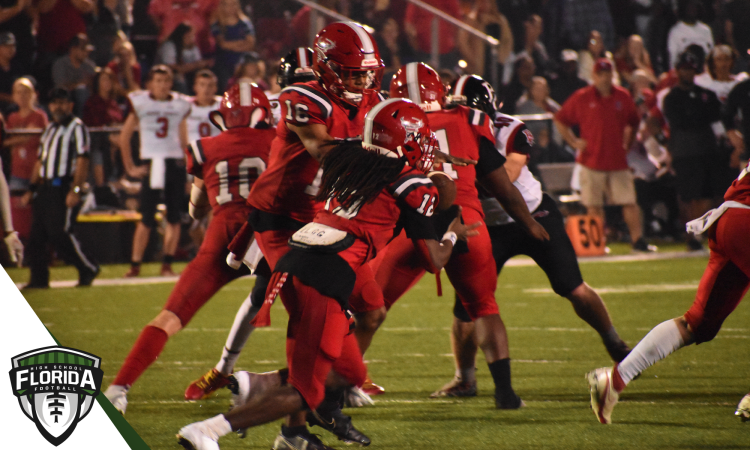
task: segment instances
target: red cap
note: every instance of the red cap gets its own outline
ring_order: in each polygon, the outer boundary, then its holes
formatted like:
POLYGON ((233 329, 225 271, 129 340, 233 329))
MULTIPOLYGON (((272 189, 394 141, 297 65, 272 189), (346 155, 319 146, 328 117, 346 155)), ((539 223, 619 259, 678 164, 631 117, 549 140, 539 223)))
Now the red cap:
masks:
POLYGON ((593 69, 595 73, 598 73, 602 71, 612 71, 613 67, 611 63, 608 59, 604 58, 599 58, 596 62, 593 69))

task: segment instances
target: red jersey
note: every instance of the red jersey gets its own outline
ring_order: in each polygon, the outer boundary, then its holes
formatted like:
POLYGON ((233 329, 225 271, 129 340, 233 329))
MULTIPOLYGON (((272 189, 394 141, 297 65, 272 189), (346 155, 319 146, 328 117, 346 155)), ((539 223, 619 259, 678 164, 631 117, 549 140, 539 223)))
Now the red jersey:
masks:
MULTIPOLYGON (((476 160, 481 164, 485 162, 480 156, 480 145, 482 138, 486 139, 494 150, 495 140, 493 122, 486 114, 481 111, 462 106, 458 106, 454 108, 433 112, 427 114, 430 126, 439 142, 440 151, 454 156, 476 160)), ((442 170, 452 177, 456 183, 457 195, 454 203, 463 207, 469 207, 483 214, 475 183, 477 176, 477 166, 472 165, 462 166, 454 166, 448 163, 436 166, 436 170, 442 170)))
POLYGON ((311 222, 323 203, 314 200, 321 182, 322 172, 317 161, 307 151, 296 133, 289 130, 287 124, 302 126, 314 124, 325 124, 328 130, 329 135, 337 139, 355 138, 361 135, 364 127, 364 117, 368 111, 383 99, 377 92, 363 96, 359 107, 355 114, 330 98, 316 80, 307 83, 295 84, 284 89, 279 98, 282 119, 276 128, 276 137, 273 141, 268 169, 262 174, 254 185, 248 202, 257 209, 269 213, 286 216, 303 223, 311 222))
POLYGON ((627 155, 627 150, 623 148, 623 140, 625 127, 630 126, 637 129, 640 119, 635 104, 627 90, 618 86, 612 86, 611 96, 603 97, 594 86, 588 86, 580 89, 567 99, 556 115, 556 119, 568 127, 579 125, 581 138, 587 141, 587 148, 576 157, 577 162, 591 169, 601 171, 609 171, 628 170, 627 155))
POLYGON ((424 218, 432 216, 438 197, 437 189, 425 174, 406 165, 398 178, 378 195, 375 200, 360 207, 356 205, 345 211, 335 199, 329 199, 325 204, 325 208, 320 210, 315 216, 314 221, 352 234, 369 245, 368 258, 372 257, 379 251, 383 249, 394 236, 394 229, 402 214, 402 210, 416 212, 416 214, 405 214, 405 220, 418 220, 414 217, 424 218))
POLYGON ((192 142, 187 148, 187 172, 204 181, 209 201, 215 214, 220 206, 231 203, 245 204, 254 183, 266 168, 272 141, 276 135, 274 129, 260 129, 240 127, 230 129, 216 136, 203 138, 192 142))
POLYGON ((740 174, 738 178, 734 181, 725 194, 724 199, 726 201, 734 201, 750 206, 750 166, 747 166, 740 174))
MULTIPOLYGON (((30 180, 35 165, 38 159, 37 155, 40 143, 40 135, 29 135, 28 140, 24 143, 13 146, 11 150, 11 172, 14 177, 30 180)), ((7 117, 6 126, 8 130, 28 128, 46 129, 48 122, 46 114, 41 109, 33 109, 31 113, 25 117, 22 117, 19 112, 12 113, 7 117)))

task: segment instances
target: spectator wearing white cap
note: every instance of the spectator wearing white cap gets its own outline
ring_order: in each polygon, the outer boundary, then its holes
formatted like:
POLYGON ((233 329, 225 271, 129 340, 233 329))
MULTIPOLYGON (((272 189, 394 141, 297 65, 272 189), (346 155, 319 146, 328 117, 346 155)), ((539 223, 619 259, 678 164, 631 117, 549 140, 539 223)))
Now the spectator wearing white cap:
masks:
POLYGON ((588 85, 587 82, 578 76, 578 53, 571 49, 566 49, 561 51, 561 63, 557 72, 551 76, 550 81, 551 92, 550 97, 559 104, 564 103, 575 91, 588 85))

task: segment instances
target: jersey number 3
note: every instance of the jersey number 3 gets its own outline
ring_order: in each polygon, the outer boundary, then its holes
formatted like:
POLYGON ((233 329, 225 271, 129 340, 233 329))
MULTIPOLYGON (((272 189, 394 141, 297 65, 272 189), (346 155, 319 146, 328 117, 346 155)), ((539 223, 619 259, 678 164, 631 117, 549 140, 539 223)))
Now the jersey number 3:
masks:
MULTIPOLYGON (((255 157, 251 157, 242 159, 239 165, 239 195, 243 198, 247 199, 250 191, 250 175, 252 170, 254 179, 256 179, 266 168, 266 164, 261 158, 255 157)), ((219 177, 219 195, 216 196, 216 202, 220 205, 227 203, 233 200, 233 196, 229 189, 229 165, 227 161, 220 161, 215 166, 215 170, 219 177)))

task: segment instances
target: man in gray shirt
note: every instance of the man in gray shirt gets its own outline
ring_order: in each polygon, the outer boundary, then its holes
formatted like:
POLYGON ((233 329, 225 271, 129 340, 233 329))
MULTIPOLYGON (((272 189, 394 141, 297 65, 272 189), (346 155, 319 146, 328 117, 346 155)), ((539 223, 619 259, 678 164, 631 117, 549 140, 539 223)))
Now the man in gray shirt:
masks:
POLYGON ((90 86, 96 71, 95 64, 88 57, 91 52, 94 48, 89 42, 88 37, 82 33, 73 37, 70 42, 69 47, 68 54, 57 59, 52 67, 52 76, 55 88, 61 88, 72 92, 75 99, 75 111, 78 116, 82 115, 82 109, 85 102, 90 94, 90 86))

